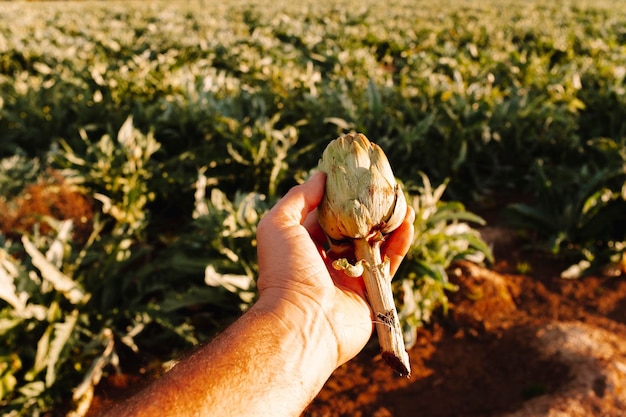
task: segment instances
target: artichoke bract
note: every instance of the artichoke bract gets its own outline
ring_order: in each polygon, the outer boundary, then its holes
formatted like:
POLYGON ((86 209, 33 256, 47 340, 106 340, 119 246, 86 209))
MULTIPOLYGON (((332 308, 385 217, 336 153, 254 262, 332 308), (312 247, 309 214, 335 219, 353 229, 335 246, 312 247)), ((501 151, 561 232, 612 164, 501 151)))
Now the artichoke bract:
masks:
POLYGON ((407 207, 405 196, 395 178, 387 158, 381 148, 367 139, 363 134, 351 133, 335 139, 326 148, 319 163, 319 169, 327 174, 325 192, 318 209, 318 220, 328 239, 331 250, 338 254, 352 251, 356 260, 354 265, 344 258, 336 259, 332 266, 351 276, 363 276, 368 300, 374 312, 377 332, 383 358, 395 370, 403 376, 410 376, 410 366, 392 293, 389 260, 381 258, 381 245, 386 234, 390 233, 401 225, 406 215, 407 207))
POLYGON ((369 141, 363 134, 354 133, 342 136, 331 142, 325 150, 319 163, 319 169, 327 174, 325 195, 318 209, 320 224, 329 238, 336 243, 351 239, 367 238, 377 233, 386 234, 396 229, 402 222, 406 213, 406 199, 395 178, 386 156, 379 146, 369 141))

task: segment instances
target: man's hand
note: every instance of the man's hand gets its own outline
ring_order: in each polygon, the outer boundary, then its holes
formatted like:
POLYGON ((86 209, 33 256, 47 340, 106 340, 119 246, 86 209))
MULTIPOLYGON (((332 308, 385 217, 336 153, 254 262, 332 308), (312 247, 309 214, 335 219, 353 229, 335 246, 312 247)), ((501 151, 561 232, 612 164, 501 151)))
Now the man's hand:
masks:
MULTIPOLYGON (((284 303, 299 309, 302 320, 309 320, 313 317, 323 315, 327 323, 329 333, 335 339, 337 355, 333 366, 337 367, 353 357, 365 346, 373 330, 373 317, 365 296, 365 290, 362 278, 353 278, 332 267, 332 259, 324 250, 326 238, 317 221, 317 217, 314 211, 321 200, 324 192, 325 175, 319 171, 305 183, 292 189, 260 222, 257 233, 260 276, 258 280, 259 303, 284 303)), ((414 211, 409 207, 404 223, 385 240, 382 255, 389 257, 392 276, 396 271, 412 243, 414 211)), ((298 321, 290 321, 291 325, 298 327, 298 321)))
MULTIPOLYGON (((357 354, 363 347, 372 333, 372 316, 364 295, 364 286, 361 278, 352 278, 332 268, 331 261, 324 250, 324 237, 313 212, 323 196, 325 176, 317 173, 305 183, 292 189, 260 222, 257 235, 260 277, 258 281, 259 299, 248 311, 212 342, 199 348, 144 390, 105 414, 120 417, 159 415, 163 417, 200 416, 266 416, 283 417, 299 415, 319 391, 334 369, 357 354)), ((411 209, 404 223, 384 242, 383 253, 390 258, 392 274, 396 270, 411 243, 413 211, 411 209)))

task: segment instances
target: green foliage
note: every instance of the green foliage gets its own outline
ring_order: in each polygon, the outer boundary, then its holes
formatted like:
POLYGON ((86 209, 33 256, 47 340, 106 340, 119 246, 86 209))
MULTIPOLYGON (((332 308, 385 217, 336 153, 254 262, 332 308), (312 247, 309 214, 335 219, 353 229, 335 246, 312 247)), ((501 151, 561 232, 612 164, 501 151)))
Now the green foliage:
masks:
POLYGON ((0 196, 9 199, 14 197, 23 189, 26 184, 33 183, 36 179, 40 172, 41 167, 38 159, 32 159, 18 153, 10 157, 0 160, 0 196))
POLYGON ((153 175, 153 169, 150 159, 160 146, 152 134, 144 135, 134 128, 132 118, 127 118, 114 140, 108 133, 95 143, 90 140, 84 130, 80 131, 83 142, 82 156, 77 153, 64 141, 59 141, 63 149, 59 156, 59 163, 70 168, 66 171, 65 176, 79 179, 82 184, 94 192, 94 198, 102 203, 102 212, 112 217, 116 222, 111 234, 115 236, 129 235, 134 236, 139 234, 147 223, 146 214, 146 206, 154 197, 154 193, 148 189, 148 181, 153 175))
POLYGON ((111 330, 105 327, 97 328, 92 332, 88 324, 89 317, 85 313, 91 296, 80 282, 67 275, 65 265, 71 254, 69 248, 72 224, 70 220, 62 222, 55 222, 56 236, 52 241, 42 236, 22 237, 22 247, 29 263, 22 263, 10 253, 17 250, 9 244, 0 249, 0 278, 2 282, 0 298, 5 304, 0 312, 0 332, 3 342, 0 348, 0 356, 8 359, 2 369, 0 384, 2 388, 0 402, 8 415, 35 415, 47 409, 61 398, 69 402, 70 389, 79 386, 81 378, 89 381, 88 388, 74 391, 73 400, 79 408, 89 404, 94 387, 105 365, 115 364, 117 357, 113 351, 107 351, 103 345, 111 330), (93 362, 92 368, 87 373, 83 368, 93 362), (43 253, 37 246, 47 247, 43 253))
POLYGON ((577 168, 562 166, 545 167, 540 159, 531 175, 537 180, 534 194, 535 202, 531 204, 520 203, 509 206, 506 213, 510 224, 516 227, 533 231, 550 252, 564 257, 575 263, 583 261, 584 267, 578 268, 577 276, 587 272, 596 272, 608 264, 621 260, 626 240, 626 223, 624 216, 626 209, 626 153, 620 148, 621 159, 615 160, 607 160, 603 166, 584 165, 577 168))
MULTIPOLYGON (((195 203, 192 221, 188 228, 177 236, 167 249, 163 259, 157 263, 155 269, 161 269, 178 280, 186 281, 191 285, 187 291, 192 297, 179 296, 174 300, 170 299, 160 306, 166 310, 174 304, 178 307, 198 304, 209 295, 207 290, 199 298, 197 292, 199 287, 206 285, 217 288, 210 290, 213 303, 219 307, 218 313, 234 316, 246 308, 254 300, 258 270, 256 260, 256 226, 261 217, 270 207, 265 196, 254 192, 248 193, 237 193, 232 201, 201 171, 196 184, 195 203), (206 196, 207 188, 212 186, 210 196, 206 196), (197 281, 203 275, 204 281, 197 281)), ((211 319, 218 326, 219 317, 211 319)))
POLYGON ((486 260, 493 262, 491 251, 478 232, 471 228, 470 223, 484 225, 484 220, 469 211, 459 202, 445 202, 441 199, 448 184, 444 183, 433 189, 426 174, 421 174, 423 185, 414 190, 411 204, 416 214, 414 239, 406 261, 396 275, 393 286, 399 307, 399 316, 405 328, 405 338, 410 346, 415 338, 415 329, 426 322, 430 322, 432 312, 440 307, 447 311, 447 302, 446 291, 454 291, 456 287, 449 282, 447 271, 454 261, 465 259, 480 263, 486 260))
MULTIPOLYGON (((53 161, 65 169, 65 175, 92 192, 99 204, 91 235, 86 242, 78 242, 72 233, 72 220, 42 219, 53 228, 53 233, 43 235, 34 230, 32 236, 23 234, 20 243, 4 239, 0 254, 0 355, 8 360, 0 370, 1 406, 13 415, 31 415, 47 411, 53 406, 73 404, 75 415, 84 415, 93 395, 93 390, 105 369, 119 370, 119 355, 135 355, 140 358, 163 345, 169 346, 161 360, 169 360, 177 351, 211 335, 247 307, 254 297, 256 268, 254 239, 258 220, 268 207, 262 195, 238 193, 232 203, 217 187, 212 190, 210 199, 205 198, 206 187, 213 184, 201 173, 196 185, 195 210, 184 228, 164 246, 159 248, 146 237, 149 219, 150 179, 160 166, 152 160, 159 145, 152 135, 139 132, 128 118, 116 136, 105 135, 95 142, 86 140, 81 156, 65 143, 41 169, 53 161)), ((25 170, 16 168, 13 158, 0 164, 5 169, 0 176, 9 182, 25 170)), ((28 171, 42 164, 36 162, 25 166, 28 171)))
POLYGON ((494 0, 478 4, 455 0, 426 3, 410 0, 346 2, 281 2, 261 0, 212 4, 205 2, 72 3, 31 5, 3 2, 0 9, 0 91, 0 202, 9 202, 53 169, 94 201, 91 236, 76 240, 66 219, 47 217, 15 242, 0 234, 0 406, 14 415, 33 415, 75 400, 77 416, 83 414, 100 374, 124 365, 124 357, 142 358, 156 346, 169 346, 157 359, 170 360, 179 350, 210 336, 254 301, 256 268, 255 223, 289 187, 301 181, 316 164, 327 142, 350 130, 361 131, 384 148, 417 213, 415 241, 394 285, 408 339, 438 306, 446 307, 446 291, 453 290, 445 270, 457 259, 489 260, 489 251, 470 225, 483 223, 460 203, 495 197, 504 189, 535 197, 530 204, 513 206, 517 226, 530 230, 553 252, 569 256, 579 266, 624 261, 624 189, 626 9, 612 1, 547 3, 494 0))
POLYGON ((11 27, 0 71, 2 106, 0 153, 11 156, 19 148, 31 156, 46 150, 60 137, 76 150, 81 144, 80 129, 90 129, 97 137, 119 127, 130 113, 140 131, 152 131, 161 145, 171 193, 185 186, 184 178, 194 175, 202 161, 214 161, 210 176, 222 178, 223 188, 233 192, 241 185, 265 194, 268 186, 284 192, 297 166, 313 166, 327 139, 352 128, 376 139, 388 152, 400 178, 413 178, 412 165, 418 165, 433 181, 451 180, 447 192, 461 199, 474 198, 502 187, 517 187, 520 174, 528 171, 538 157, 555 164, 583 157, 578 148, 589 139, 604 137, 619 143, 624 135, 623 11, 609 2, 595 2, 594 7, 574 2, 562 5, 520 4, 502 0, 471 6, 463 3, 423 4, 398 0, 391 4, 369 1, 354 7, 322 2, 306 6, 276 2, 210 5, 210 12, 197 13, 200 3, 169 5, 155 3, 130 6, 108 2, 106 6, 79 4, 61 11, 52 3, 30 10, 25 20, 22 8, 3 4, 4 18, 22 22, 11 27), (274 182, 267 177, 274 158, 260 147, 269 138, 267 124, 285 136, 291 154, 274 182), (258 164, 247 163, 254 155, 241 154, 240 140, 247 140, 260 152, 258 164), (236 169, 244 180, 255 179, 254 183, 239 184, 231 173, 236 169), (84 28, 76 22, 92 19, 84 28))

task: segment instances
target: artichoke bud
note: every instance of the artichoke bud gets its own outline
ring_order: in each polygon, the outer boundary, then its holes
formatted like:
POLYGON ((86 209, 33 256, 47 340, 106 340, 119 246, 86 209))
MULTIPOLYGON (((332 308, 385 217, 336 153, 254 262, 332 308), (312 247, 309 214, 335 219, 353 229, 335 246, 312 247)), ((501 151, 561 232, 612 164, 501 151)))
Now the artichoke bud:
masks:
POLYGON ((319 169, 327 174, 325 194, 318 208, 318 220, 333 247, 355 239, 382 239, 382 236, 395 230, 403 221, 407 208, 405 197, 400 186, 396 181, 386 155, 379 146, 371 142, 362 134, 350 133, 333 140, 326 148, 318 165, 319 169))

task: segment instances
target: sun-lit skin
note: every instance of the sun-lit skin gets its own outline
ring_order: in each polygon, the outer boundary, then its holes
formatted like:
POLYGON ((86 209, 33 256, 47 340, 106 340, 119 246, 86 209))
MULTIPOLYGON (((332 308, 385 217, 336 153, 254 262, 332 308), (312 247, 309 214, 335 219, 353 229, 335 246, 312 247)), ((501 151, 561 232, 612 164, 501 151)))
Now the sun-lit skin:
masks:
MULTIPOLYGON (((318 223, 315 211, 324 193, 325 174, 315 173, 305 184, 293 188, 259 223, 257 235, 259 264, 258 301, 239 319, 214 341, 199 348, 181 361, 162 377, 135 396, 102 415, 107 417, 154 416, 168 417, 201 416, 298 416, 320 390, 327 379, 336 368, 352 358, 365 346, 373 331, 372 311, 365 299, 364 285, 362 279, 349 277, 331 266, 333 260, 324 250, 326 238, 318 223)), ((414 212, 409 210, 403 222, 383 243, 382 252, 389 260, 392 274, 396 271, 412 242, 414 212)))

